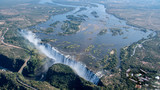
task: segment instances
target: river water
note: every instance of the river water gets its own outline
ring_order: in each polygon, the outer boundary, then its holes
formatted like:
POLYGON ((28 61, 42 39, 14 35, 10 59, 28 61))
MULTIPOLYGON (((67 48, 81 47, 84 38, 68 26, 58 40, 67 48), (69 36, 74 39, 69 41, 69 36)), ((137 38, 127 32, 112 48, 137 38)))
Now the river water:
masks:
MULTIPOLYGON (((84 5, 86 6, 81 6, 67 5, 59 4, 51 2, 51 4, 66 7, 71 7, 75 8, 74 10, 63 14, 52 16, 49 20, 45 22, 29 28, 27 29, 35 29, 41 31, 41 29, 46 29, 51 26, 49 25, 57 21, 61 22, 55 27, 52 27, 55 31, 53 33, 47 34, 40 32, 35 33, 37 37, 41 39, 41 40, 48 39, 57 39, 57 41, 55 42, 50 42, 51 46, 60 51, 65 52, 62 54, 63 53, 58 52, 60 56, 51 56, 55 59, 61 57, 64 59, 60 58, 61 62, 74 68, 75 66, 72 65, 65 62, 65 61, 69 59, 63 57, 63 54, 67 55, 66 54, 72 55, 73 51, 67 52, 66 51, 63 47, 59 47, 58 45, 65 41, 67 41, 73 44, 80 45, 79 49, 74 50, 74 53, 77 53, 72 56, 80 55, 84 53, 78 60, 79 61, 83 63, 82 67, 86 67, 85 66, 89 67, 93 66, 87 63, 91 61, 81 58, 84 55, 91 55, 96 58, 95 61, 91 62, 95 62, 101 59, 109 52, 113 49, 116 49, 119 57, 120 51, 120 49, 144 38, 146 39, 151 34, 155 34, 153 31, 147 30, 147 32, 142 31, 140 28, 137 28, 126 24, 126 21, 119 19, 114 16, 110 14, 106 13, 106 9, 103 5, 95 3, 90 3, 84 5), (75 34, 65 35, 67 36, 58 35, 58 33, 62 32, 61 27, 63 23, 63 21, 68 20, 66 16, 68 15, 75 15, 73 16, 83 15, 87 16, 86 20, 82 22, 80 26, 80 30, 75 34), (87 53, 86 54, 85 50, 89 45, 93 45, 94 49, 92 50, 98 50, 100 51, 99 55, 95 55, 93 52, 87 53), (99 35, 99 32, 104 29, 107 29, 107 32, 105 34, 99 35), (115 30, 116 29, 120 30, 120 33, 116 34, 115 34, 111 31, 115 30), (97 17, 90 13, 95 12, 97 13, 97 17), (80 10, 81 8, 85 8, 85 10, 80 10)), ((81 64, 79 64, 77 71, 81 71, 79 69, 81 68, 81 64)), ((117 67, 121 66, 120 65, 120 58, 118 64, 117 62, 117 67)), ((54 51, 46 49, 49 53, 54 51)), ((87 70, 89 69, 83 69, 88 71, 85 71, 89 73, 91 72, 87 70)), ((87 77, 84 75, 78 74, 84 78, 83 76, 87 77)), ((77 63, 78 62, 74 62, 73 64, 77 63)), ((68 62, 73 62, 72 60, 68 62)), ((76 57, 74 60, 77 60, 76 57)), ((96 80, 97 82, 97 79, 93 79, 96 80)), ((39 43, 35 44, 36 45, 39 43)))
MULTIPOLYGON (((67 13, 54 16, 53 16, 46 22, 39 24, 34 27, 36 29, 45 29, 51 26, 49 25, 59 20, 62 24, 64 22, 62 21, 69 20, 65 17, 68 15, 75 15, 73 16, 81 15, 85 15, 89 18, 86 19, 86 21, 83 21, 80 26, 80 31, 75 34, 64 36, 58 35, 59 32, 62 32, 61 27, 61 25, 57 25, 56 27, 51 27, 54 28, 55 32, 50 34, 39 33, 35 33, 42 39, 55 39, 59 40, 55 43, 51 43, 52 46, 56 47, 57 44, 58 43, 61 42, 67 41, 75 44, 80 45, 80 49, 79 49, 75 51, 77 54, 84 53, 85 48, 86 48, 90 45, 94 45, 95 47, 101 51, 101 55, 96 56, 94 57, 100 58, 104 57, 108 51, 109 51, 112 49, 117 49, 118 55, 119 56, 121 48, 133 44, 131 43, 136 42, 139 40, 143 38, 147 38, 148 35, 155 32, 147 30, 147 32, 144 32, 140 30, 140 29, 126 24, 126 21, 122 20, 121 20, 110 14, 106 13, 106 9, 103 5, 95 3, 90 4, 88 3, 87 5, 83 6, 66 5, 54 3, 52 2, 53 5, 57 5, 65 7, 72 7, 76 8, 72 11, 68 12, 67 13), (114 35, 115 34, 110 31, 112 28, 121 30, 121 32, 123 33, 114 35), (102 35, 98 35, 98 33, 103 29, 107 29, 107 31, 106 33, 102 35), (98 17, 93 16, 91 13, 93 11, 97 13, 98 17), (79 12, 80 8, 84 8, 86 9, 79 12), (101 46, 103 47, 98 47, 101 46)), ((120 59, 119 62, 117 65, 118 68, 120 65, 120 59)), ((62 47, 58 48, 57 46, 57 48, 63 51, 62 47)))

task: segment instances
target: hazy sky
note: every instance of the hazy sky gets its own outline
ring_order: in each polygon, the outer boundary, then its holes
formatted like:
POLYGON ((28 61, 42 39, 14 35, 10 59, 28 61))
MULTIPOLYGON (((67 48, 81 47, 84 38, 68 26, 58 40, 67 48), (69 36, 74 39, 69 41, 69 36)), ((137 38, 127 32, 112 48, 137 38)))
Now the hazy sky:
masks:
POLYGON ((52 3, 52 0, 40 0, 39 4, 40 3, 41 4, 48 3, 52 3))

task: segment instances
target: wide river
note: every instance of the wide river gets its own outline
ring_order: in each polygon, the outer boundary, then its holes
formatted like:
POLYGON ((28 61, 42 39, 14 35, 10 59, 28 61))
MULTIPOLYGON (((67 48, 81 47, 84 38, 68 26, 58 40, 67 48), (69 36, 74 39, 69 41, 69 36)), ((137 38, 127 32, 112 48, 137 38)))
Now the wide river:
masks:
MULTIPOLYGON (((54 42, 49 43, 54 47, 55 47, 59 50, 65 52, 65 50, 61 47, 58 46, 58 44, 62 44, 62 42, 67 41, 73 44, 80 45, 79 49, 73 52, 75 53, 76 51, 76 55, 82 55, 80 54, 85 53, 84 51, 89 45, 93 45, 94 47, 93 51, 94 50, 100 51, 100 55, 97 55, 97 56, 92 53, 89 53, 89 55, 91 55, 96 58, 98 59, 102 59, 111 49, 116 49, 119 57, 120 51, 120 49, 131 44, 140 40, 143 38, 147 38, 147 36, 151 34, 155 34, 153 31, 147 30, 147 32, 142 31, 140 28, 134 27, 126 24, 126 21, 120 19, 106 12, 106 8, 102 5, 97 3, 87 4, 85 4, 85 6, 82 6, 66 5, 55 3, 51 3, 54 5, 69 7, 72 7, 76 8, 74 10, 63 14, 52 16, 48 21, 37 25, 32 28, 40 30, 43 29, 45 29, 52 26, 49 25, 59 20, 60 24, 56 25, 56 27, 51 27, 55 30, 54 32, 49 34, 45 34, 40 32, 36 33, 37 36, 43 40, 46 39, 56 39, 57 41, 53 43, 54 42), (61 28, 61 24, 64 22, 62 21, 68 20, 66 16, 68 15, 75 15, 73 16, 83 15, 87 16, 86 21, 83 21, 80 26, 80 31, 79 31, 75 34, 68 35, 66 36, 58 35, 59 32, 62 32, 61 28), (107 29, 107 32, 104 34, 100 35, 98 34, 102 29, 107 29), (116 30, 119 29, 121 34, 115 34, 114 35, 113 30, 116 30), (97 13, 97 17, 90 13, 95 12, 97 13), (79 10, 82 9, 83 7, 83 10, 79 10), (111 31, 112 29, 112 33, 111 31)), ((80 59, 80 61, 86 64, 85 61, 80 59)), ((119 62, 117 65, 118 68, 120 65, 120 59, 119 62)), ((70 52, 68 52, 68 54, 72 55, 72 51, 70 52)))

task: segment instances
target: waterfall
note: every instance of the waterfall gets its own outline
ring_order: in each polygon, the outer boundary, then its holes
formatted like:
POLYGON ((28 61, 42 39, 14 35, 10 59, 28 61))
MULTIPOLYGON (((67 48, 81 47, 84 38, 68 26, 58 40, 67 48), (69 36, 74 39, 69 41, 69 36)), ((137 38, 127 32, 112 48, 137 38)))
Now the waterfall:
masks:
POLYGON ((61 53, 53 47, 50 46, 52 45, 39 43, 42 41, 38 38, 37 38, 35 34, 30 31, 22 30, 20 32, 22 36, 35 46, 38 50, 48 57, 54 60, 54 64, 59 63, 60 63, 70 66, 78 75, 86 80, 91 82, 97 85, 99 81, 98 75, 97 77, 93 72, 88 69, 87 68, 84 64, 81 63, 71 59, 61 53))

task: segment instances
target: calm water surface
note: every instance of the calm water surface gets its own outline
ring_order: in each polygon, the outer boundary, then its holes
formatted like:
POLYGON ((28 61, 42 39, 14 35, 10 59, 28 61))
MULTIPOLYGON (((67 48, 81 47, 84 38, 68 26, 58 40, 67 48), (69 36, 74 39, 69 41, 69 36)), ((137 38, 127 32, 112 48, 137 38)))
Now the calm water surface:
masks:
MULTIPOLYGON (((88 6, 80 6, 64 5, 60 4, 52 3, 53 5, 57 4, 56 5, 69 7, 73 7, 75 8, 74 10, 67 13, 54 16, 51 17, 47 22, 36 25, 34 28, 39 29, 45 29, 51 26, 49 26, 49 25, 57 21, 58 21, 62 22, 54 28, 56 30, 52 34, 36 33, 41 39, 55 39, 59 40, 57 42, 69 41, 71 43, 80 45, 80 50, 79 48, 76 52, 77 54, 84 53, 85 48, 86 48, 90 45, 94 45, 96 49, 102 50, 101 51, 101 55, 96 57, 98 58, 103 58, 104 54, 105 56, 109 50, 113 49, 117 49, 118 55, 119 57, 120 49, 123 47, 130 45, 134 42, 136 42, 141 39, 143 38, 147 38, 148 35, 155 32, 149 30, 146 32, 140 31, 140 29, 126 24, 126 21, 122 20, 121 20, 110 14, 106 13, 104 5, 94 3, 95 6, 88 4, 88 6), (56 35, 60 32, 62 32, 61 27, 61 23, 62 25, 63 21, 67 20, 66 16, 68 15, 75 15, 73 16, 81 15, 85 15, 89 17, 85 19, 87 20, 85 21, 83 21, 80 26, 80 31, 75 34, 64 36, 56 35), (117 28, 122 30, 123 34, 121 35, 113 35, 113 33, 109 30, 112 28, 117 28), (107 29, 107 30, 106 34, 100 35, 97 34, 103 29, 107 29), (100 16, 96 18, 90 13, 94 11, 96 11, 98 16, 100 16), (85 8, 87 9, 80 12, 76 12, 81 9, 79 8, 85 8)), ((52 46, 55 47, 57 43, 51 43, 52 46)), ((121 65, 120 64, 120 60, 118 64, 117 66, 121 65)), ((61 49, 61 50, 63 49, 59 48, 57 49, 61 49)))

